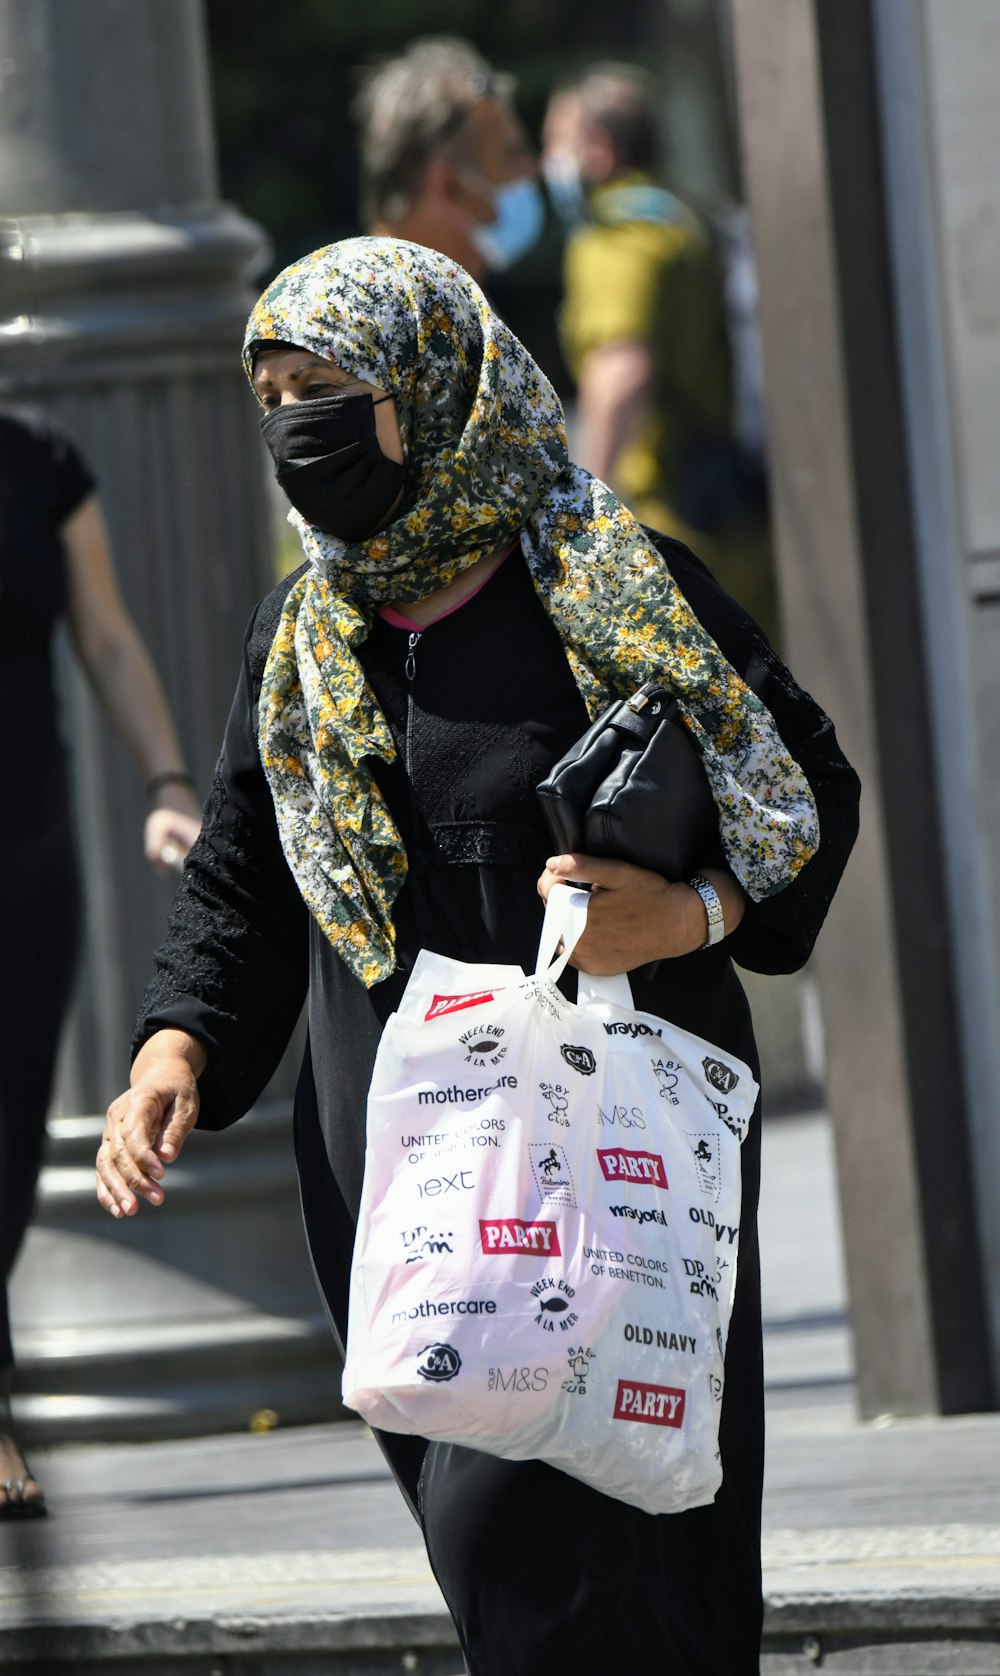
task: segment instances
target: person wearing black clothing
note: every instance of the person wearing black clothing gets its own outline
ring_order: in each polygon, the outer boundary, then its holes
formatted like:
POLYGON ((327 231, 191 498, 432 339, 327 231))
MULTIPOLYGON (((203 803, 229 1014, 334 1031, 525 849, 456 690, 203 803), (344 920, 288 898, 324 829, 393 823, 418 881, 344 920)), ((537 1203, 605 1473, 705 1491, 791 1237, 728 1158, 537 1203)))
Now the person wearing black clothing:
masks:
POLYGON ((153 788, 144 841, 150 861, 162 868, 164 849, 185 854, 199 828, 197 809, 159 683, 117 590, 91 471, 69 438, 45 416, 31 409, 0 408, 0 665, 13 716, 5 821, 0 836, 0 864, 5 882, 4 957, 8 978, 0 1021, 0 1337, 0 1519, 42 1513, 45 1500, 14 1439, 9 1404, 14 1362, 6 1284, 28 1226, 42 1158, 46 1117, 60 1036, 70 997, 80 938, 81 897, 70 809, 69 764, 60 729, 54 659, 56 630, 65 621, 86 674, 153 788))
MULTIPOLYGON (((366 1094, 380 1035, 422 945, 459 959, 533 965, 540 923, 537 895, 572 877, 596 887, 574 964, 593 973, 629 969, 637 1008, 666 1017, 758 1067, 749 1013, 732 961, 763 971, 793 971, 808 957, 855 837, 858 787, 826 716, 797 686, 756 628, 682 544, 643 531, 604 487, 568 463, 558 404, 546 382, 464 273, 419 246, 358 239, 317 253, 278 277, 250 317, 246 357, 279 476, 293 503, 308 562, 257 607, 200 840, 192 851, 139 1019, 131 1089, 112 1104, 98 1162, 98 1198, 117 1217, 164 1199, 164 1175, 194 1124, 219 1129, 237 1120, 262 1092, 306 1000, 310 1031, 295 1104, 295 1141, 309 1247, 337 1339, 346 1342, 348 1281, 364 1167, 366 1094), (676 692, 716 797, 725 865, 703 869, 723 914, 725 938, 712 940, 699 891, 617 861, 551 856, 534 788, 608 698, 655 674, 676 692)), ((760 1141, 759 1110, 743 1149, 743 1224, 720 1435, 725 1480, 712 1506, 653 1518, 537 1462, 509 1462, 469 1449, 381 1433, 377 1439, 421 1527, 472 1676, 530 1676, 555 1670, 744 1674, 757 1669, 761 1619, 759 1527, 763 1448, 760 1300, 755 1220, 760 1141)))

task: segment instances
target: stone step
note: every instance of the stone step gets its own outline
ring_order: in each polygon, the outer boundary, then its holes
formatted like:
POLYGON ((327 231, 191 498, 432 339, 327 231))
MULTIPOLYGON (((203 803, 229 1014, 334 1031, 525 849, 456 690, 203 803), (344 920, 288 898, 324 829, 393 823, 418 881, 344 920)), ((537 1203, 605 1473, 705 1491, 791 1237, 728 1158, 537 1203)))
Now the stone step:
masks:
POLYGON ((181 1160, 167 1171, 165 1204, 142 1208, 134 1218, 115 1221, 97 1204, 93 1165, 104 1122, 98 1115, 54 1118, 35 1218, 18 1264, 11 1293, 18 1364, 14 1410, 26 1441, 110 1441, 242 1429, 261 1409, 275 1410, 284 1424, 340 1418, 340 1363, 322 1310, 303 1237, 288 1103, 271 1103, 258 1108, 230 1132, 191 1136, 181 1160))
MULTIPOLYGON (((202 1559, 197 1567, 202 1606, 192 1599, 191 1563, 166 1561, 60 1568, 24 1574, 14 1583, 1 1584, 0 1670, 71 1672, 78 1667, 90 1676, 343 1676, 458 1676, 460 1664, 454 1628, 429 1572, 422 1548, 315 1552, 202 1559), (122 1614, 123 1594, 130 1589, 161 1594, 165 1604, 122 1614), (327 1605, 306 1607, 302 1597, 322 1578, 327 1605), (69 1592, 80 1602, 75 1619, 54 1604, 69 1592)), ((942 1588, 899 1599, 878 1588, 833 1599, 794 1594, 768 1599, 760 1676, 811 1676, 818 1668, 838 1676, 1000 1676, 1000 1598, 942 1588)))
POLYGON ((340 1395, 341 1364, 325 1316, 295 1320, 256 1313, 237 1317, 151 1324, 123 1335, 120 1328, 56 1329, 21 1336, 16 1410, 25 1441, 65 1439, 88 1441, 176 1437, 242 1429, 251 1423, 293 1425, 345 1417, 340 1395))

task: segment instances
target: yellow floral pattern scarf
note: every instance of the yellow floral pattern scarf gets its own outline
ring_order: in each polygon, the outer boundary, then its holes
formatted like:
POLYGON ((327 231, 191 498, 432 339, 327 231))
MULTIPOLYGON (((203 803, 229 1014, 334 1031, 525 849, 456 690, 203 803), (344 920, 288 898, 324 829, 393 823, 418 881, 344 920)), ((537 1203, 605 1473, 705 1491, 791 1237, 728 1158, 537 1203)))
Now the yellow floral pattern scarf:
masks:
POLYGON ((348 545, 291 513, 310 566, 289 592, 265 668, 259 711, 260 753, 273 795, 282 847, 305 901, 332 945, 366 987, 381 981, 395 969, 392 907, 408 868, 402 841, 369 769, 370 758, 393 759, 395 745, 356 655, 380 603, 424 598, 519 534, 535 589, 555 625, 591 715, 654 676, 676 695, 719 808, 720 834, 729 864, 752 900, 783 890, 815 852, 820 837, 815 803, 805 775, 787 753, 767 708, 746 686, 699 623, 639 523, 606 486, 569 462, 561 404, 547 379, 462 268, 430 249, 389 238, 357 238, 326 247, 285 269, 266 289, 248 321, 243 361, 251 374, 254 346, 269 339, 300 346, 393 394, 407 467, 403 505, 391 525, 367 541, 348 545))

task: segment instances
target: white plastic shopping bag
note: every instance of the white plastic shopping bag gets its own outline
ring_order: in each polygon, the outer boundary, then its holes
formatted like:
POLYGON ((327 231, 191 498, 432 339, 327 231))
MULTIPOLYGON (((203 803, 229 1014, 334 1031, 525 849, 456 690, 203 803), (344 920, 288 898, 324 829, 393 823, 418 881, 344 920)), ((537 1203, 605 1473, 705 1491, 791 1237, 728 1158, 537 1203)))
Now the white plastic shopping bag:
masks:
POLYGON ((581 979, 578 1004, 568 1003, 555 984, 586 921, 587 894, 560 886, 550 893, 535 976, 514 967, 467 965, 423 951, 380 1044, 369 1097, 366 1168, 352 1273, 344 1400, 375 1427, 473 1446, 511 1459, 537 1458, 648 1512, 673 1512, 710 1502, 721 1481, 717 1439, 727 1334, 738 1258, 741 1146, 758 1088, 745 1063, 661 1019, 633 1011, 627 979, 581 979))

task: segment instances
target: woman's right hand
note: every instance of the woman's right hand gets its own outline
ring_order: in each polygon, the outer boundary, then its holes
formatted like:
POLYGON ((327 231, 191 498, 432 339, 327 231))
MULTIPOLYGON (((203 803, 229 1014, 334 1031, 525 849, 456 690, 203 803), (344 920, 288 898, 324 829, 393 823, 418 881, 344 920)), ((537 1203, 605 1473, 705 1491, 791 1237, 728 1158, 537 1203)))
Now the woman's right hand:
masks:
POLYGON ((96 1163, 98 1201, 114 1217, 135 1215, 141 1198, 154 1205, 162 1203, 164 1166, 178 1158, 188 1134, 198 1120, 199 1100, 197 1080, 207 1061, 206 1049, 197 1039, 180 1030, 160 1030, 143 1045, 133 1063, 130 1088, 111 1103, 96 1163))
POLYGON ((201 828, 201 813, 192 797, 186 808, 180 806, 180 800, 165 801, 147 814, 144 831, 144 847, 146 858, 161 875, 180 874, 183 869, 184 860, 198 836, 201 828))

